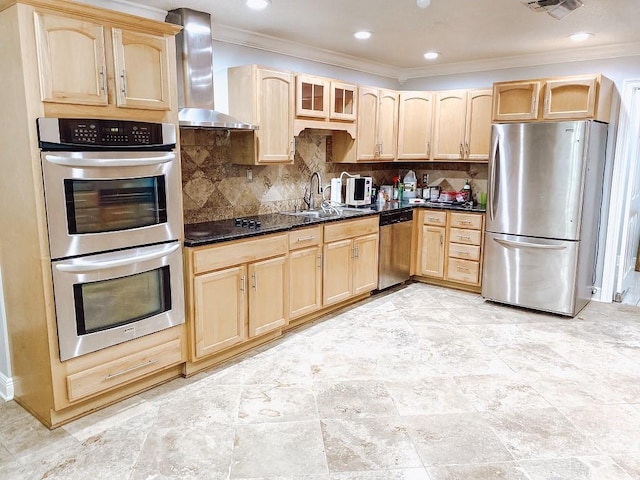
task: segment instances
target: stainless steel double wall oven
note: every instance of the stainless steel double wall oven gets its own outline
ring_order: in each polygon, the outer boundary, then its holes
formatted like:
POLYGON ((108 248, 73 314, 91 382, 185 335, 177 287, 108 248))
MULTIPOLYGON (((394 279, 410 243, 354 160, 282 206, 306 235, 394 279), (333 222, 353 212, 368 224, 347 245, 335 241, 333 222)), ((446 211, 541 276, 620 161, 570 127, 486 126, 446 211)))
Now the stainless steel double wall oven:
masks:
POLYGON ((182 232, 180 169, 176 146, 176 127, 171 124, 99 119, 39 118, 37 122, 41 154, 60 355, 62 361, 184 323, 183 275, 180 237, 182 232))

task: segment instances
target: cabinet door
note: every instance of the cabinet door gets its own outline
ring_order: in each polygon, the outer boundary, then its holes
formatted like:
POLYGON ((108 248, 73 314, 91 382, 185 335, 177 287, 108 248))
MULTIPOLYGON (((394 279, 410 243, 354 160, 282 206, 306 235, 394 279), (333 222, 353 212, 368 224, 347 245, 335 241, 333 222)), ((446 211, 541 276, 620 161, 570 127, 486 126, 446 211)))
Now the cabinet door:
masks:
POLYGON ((353 241, 355 252, 354 251, 353 274, 353 294, 356 295, 369 292, 377 288, 378 278, 378 257, 379 253, 378 244, 378 234, 374 234, 355 238, 353 241))
POLYGON ((202 358, 243 341, 247 338, 246 329, 246 266, 237 266, 230 268, 196 276, 194 280, 194 303, 195 313, 194 317, 195 351, 195 358, 202 358))
POLYGON ((378 125, 377 130, 378 152, 378 160, 387 161, 391 161, 395 160, 397 153, 398 102, 399 98, 398 92, 387 90, 380 90, 378 125))
POLYGON ((293 130, 294 94, 293 78, 292 74, 264 69, 257 69, 258 93, 257 97, 258 105, 257 117, 259 128, 257 132, 258 144, 258 163, 266 163, 274 162, 281 163, 286 162, 293 163, 295 150, 293 130))
POLYGON ((354 253, 354 247, 351 239, 348 239, 325 244, 323 248, 323 257, 324 261, 323 270, 323 305, 326 306, 348 299, 352 296, 352 265, 354 253))
POLYGON ((545 87, 545 91, 544 104, 542 118, 550 120, 571 119, 586 119, 595 117, 597 82, 597 76, 589 76, 582 78, 574 78, 563 80, 547 80, 545 87))
POLYGON ((466 120, 465 151, 465 158, 469 160, 488 160, 491 136, 491 120, 492 98, 492 90, 489 89, 485 90, 470 90, 467 97, 466 120))
POLYGON ((322 300, 322 247, 315 246, 310 248, 291 251, 289 257, 289 318, 292 319, 308 314, 320 309, 322 300))
POLYGON ((357 161, 373 161, 377 160, 378 149, 377 130, 377 124, 379 109, 379 90, 360 86, 359 90, 357 132, 356 140, 357 144, 357 161))
POLYGON ((432 121, 433 113, 433 97, 431 92, 400 92, 399 99, 398 142, 398 160, 426 160, 430 158, 431 148, 432 121))
POLYGON ((466 118, 466 104, 467 96, 466 91, 445 91, 436 93, 435 108, 433 150, 433 159, 441 159, 456 160, 464 157, 465 122, 466 118))
POLYGON ((104 34, 103 26, 86 21, 36 12, 35 19, 36 43, 40 77, 41 99, 45 102, 65 103, 89 105, 108 105, 104 34))
POLYGON ((260 335, 281 327, 287 323, 287 316, 285 299, 286 277, 286 255, 249 264, 249 337, 260 335))
POLYGON ((308 75, 296 75, 296 116, 309 117, 325 119, 329 117, 329 112, 330 82, 325 79, 308 75))
POLYGON ((330 86, 331 90, 330 101, 330 119, 337 120, 356 121, 356 102, 357 88, 355 85, 332 81, 330 86))
POLYGON ((506 122, 511 121, 534 120, 538 119, 538 106, 540 90, 540 81, 524 81, 522 82, 512 82, 498 83, 494 84, 493 93, 493 122, 506 122))
POLYGON ((151 35, 117 29, 112 29, 116 93, 116 102, 119 107, 160 110, 169 110, 171 105, 168 67, 169 63, 168 37, 151 35))
POLYGON ((420 271, 422 275, 430 276, 439 278, 443 278, 444 272, 444 250, 445 227, 438 227, 425 224, 422 228, 422 249, 420 253, 421 258, 420 271))

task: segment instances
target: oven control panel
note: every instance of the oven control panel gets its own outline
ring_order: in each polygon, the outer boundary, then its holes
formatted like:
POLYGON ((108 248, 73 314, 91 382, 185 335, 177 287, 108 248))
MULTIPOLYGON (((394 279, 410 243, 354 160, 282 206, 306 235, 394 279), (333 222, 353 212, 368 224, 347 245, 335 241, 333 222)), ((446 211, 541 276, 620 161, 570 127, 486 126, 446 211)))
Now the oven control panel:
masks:
POLYGON ((64 147, 92 147, 105 148, 173 146, 176 142, 174 124, 102 119, 50 118, 37 118, 38 130, 41 147, 48 146, 53 148, 57 146, 64 147))

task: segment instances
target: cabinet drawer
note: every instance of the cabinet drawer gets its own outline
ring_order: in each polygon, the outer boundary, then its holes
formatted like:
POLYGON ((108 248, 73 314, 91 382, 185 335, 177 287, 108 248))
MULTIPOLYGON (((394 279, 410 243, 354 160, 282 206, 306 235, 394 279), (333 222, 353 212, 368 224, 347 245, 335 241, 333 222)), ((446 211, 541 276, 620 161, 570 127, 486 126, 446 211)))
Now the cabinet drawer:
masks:
POLYGON ((461 228, 470 229, 481 230, 482 226, 482 215, 477 214, 459 213, 451 212, 451 222, 450 226, 454 228, 461 228))
POLYGON ((317 227, 291 231, 288 234, 289 249, 296 249, 310 246, 319 245, 323 242, 323 230, 322 226, 317 226, 317 227))
POLYGON ((448 272, 447 276, 449 280, 475 284, 477 284, 479 279, 479 262, 450 258, 448 262, 448 272))
POLYGON ((281 234, 250 240, 243 240, 212 246, 202 247, 195 250, 193 258, 194 272, 196 274, 214 270, 244 263, 248 263, 262 259, 286 254, 288 250, 288 238, 286 234, 281 234))
POLYGON ((324 230, 324 239, 325 243, 346 239, 369 234, 378 233, 379 216, 371 216, 363 219, 346 221, 325 225, 324 230))
POLYGON ((440 211, 435 211, 423 210, 423 224, 425 225, 446 226, 446 212, 440 211))
POLYGON ((164 368, 180 363, 182 359, 182 352, 181 339, 176 339, 171 341, 119 359, 67 376, 68 401, 75 401, 105 391, 109 390, 164 368))
POLYGON ((449 241, 452 243, 458 243, 474 245, 480 245, 482 233, 477 230, 471 230, 455 228, 450 228, 450 234, 449 241))
POLYGON ((462 259, 479 261, 480 257, 480 247, 476 245, 467 245, 463 244, 451 243, 449 246, 449 252, 448 254, 450 258, 457 258, 462 259))

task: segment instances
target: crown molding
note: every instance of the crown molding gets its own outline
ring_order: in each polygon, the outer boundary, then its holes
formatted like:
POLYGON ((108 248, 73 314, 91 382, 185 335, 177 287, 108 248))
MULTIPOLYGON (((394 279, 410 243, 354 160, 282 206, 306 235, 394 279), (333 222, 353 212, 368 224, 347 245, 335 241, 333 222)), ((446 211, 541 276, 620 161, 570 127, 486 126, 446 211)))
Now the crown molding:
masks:
POLYGON ((150 19, 164 22, 167 14, 167 10, 160 9, 155 7, 144 5, 126 0, 73 0, 79 3, 81 3, 103 8, 114 10, 121 12, 139 16, 150 19))
POLYGON ((526 55, 505 57, 447 64, 401 70, 398 77, 400 83, 413 78, 421 78, 434 76, 456 74, 534 66, 573 62, 606 59, 640 55, 640 41, 635 43, 619 44, 607 46, 591 47, 579 49, 568 49, 551 52, 526 55))
POLYGON ((294 57, 338 67, 390 78, 397 79, 400 71, 394 67, 378 63, 363 60, 359 58, 338 53, 333 51, 321 49, 253 32, 222 25, 213 25, 212 38, 218 41, 294 57))

